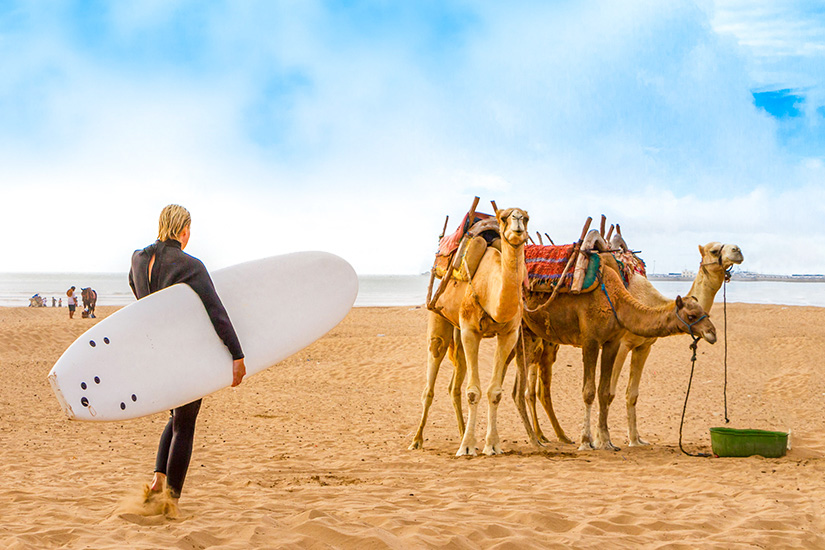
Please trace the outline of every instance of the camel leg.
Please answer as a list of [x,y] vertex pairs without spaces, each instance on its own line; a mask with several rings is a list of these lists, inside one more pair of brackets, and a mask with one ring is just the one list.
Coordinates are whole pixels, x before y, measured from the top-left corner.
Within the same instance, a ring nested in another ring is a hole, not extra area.
[[632,351],[626,342],[621,342],[616,356],[611,377],[610,388],[610,395],[609,397],[611,405],[616,396],[618,384],[621,373],[628,354]]
[[566,436],[555,414],[552,402],[551,388],[552,380],[552,367],[556,360],[558,351],[560,346],[546,341],[545,340],[538,368],[539,378],[539,398],[545,411],[549,418],[559,441],[566,444],[571,444],[574,442]]
[[452,343],[452,354],[451,359],[454,365],[453,374],[448,388],[456,415],[459,437],[463,437],[465,429],[462,406],[462,388],[467,368],[463,345],[461,342],[460,331],[454,328]]
[[[524,372],[526,377],[523,392],[524,398],[530,414],[529,421],[531,424],[532,430],[539,443],[543,445],[549,442],[542,432],[537,420],[536,397],[536,384],[538,364],[536,358],[540,341],[532,332],[526,331],[524,334],[524,349],[516,349],[516,355],[518,371],[517,372],[517,383],[521,382],[518,373]],[[514,401],[516,398],[516,392],[521,390],[514,387]],[[521,344],[517,343],[517,347]]]
[[603,346],[601,354],[600,374],[600,378],[598,390],[599,406],[599,416],[596,443],[596,448],[600,449],[618,451],[620,449],[612,444],[609,434],[608,421],[608,417],[610,402],[609,396],[612,371],[614,363],[620,342],[618,340],[606,342]]
[[[515,348],[508,359],[507,364],[515,357],[517,367],[515,381],[512,396],[515,404],[520,415],[529,439],[532,445],[539,449],[544,446],[534,429],[527,408],[527,400],[531,393],[529,388],[534,387],[535,369],[532,374],[533,382],[530,382],[530,375],[528,372],[527,358],[532,356],[529,345],[525,340],[523,349],[521,341],[517,340]],[[536,417],[535,408],[535,393],[533,393],[532,413],[534,418]],[[530,338],[531,334],[525,337]]]
[[467,391],[468,405],[468,418],[463,437],[456,456],[477,455],[475,432],[478,406],[481,395],[478,361],[478,354],[481,335],[471,327],[462,323],[461,332],[461,338],[465,353],[465,357],[470,375]]
[[631,368],[626,397],[628,424],[629,446],[641,446],[650,444],[640,438],[637,428],[636,405],[638,400],[640,381],[645,364],[652,348],[651,344],[634,349],[631,358]]
[[579,450],[587,450],[594,449],[590,423],[592,407],[595,396],[595,373],[599,350],[599,346],[597,342],[593,341],[585,341],[582,347],[583,373],[583,385],[582,392],[585,409],[584,419],[582,424],[581,439]]
[[[549,443],[549,439],[544,435],[539,423],[537,409],[536,405],[537,401],[537,395],[541,393],[541,389],[538,385],[538,371],[540,367],[539,363],[535,359],[531,359],[527,367],[527,385],[525,389],[525,397],[528,404],[532,422],[533,429],[539,441],[543,444]],[[535,357],[532,353],[529,357]]]
[[428,351],[427,379],[425,388],[421,398],[423,411],[419,425],[413,440],[408,450],[423,449],[423,432],[427,421],[429,409],[433,399],[436,380],[440,366],[447,352],[452,336],[453,327],[442,317],[434,313],[430,313],[428,328],[428,338],[429,342]]
[[494,369],[487,391],[488,403],[488,421],[486,443],[483,452],[488,456],[502,453],[497,426],[497,409],[503,395],[502,387],[508,359],[518,339],[518,331],[514,330],[511,332],[498,334]]

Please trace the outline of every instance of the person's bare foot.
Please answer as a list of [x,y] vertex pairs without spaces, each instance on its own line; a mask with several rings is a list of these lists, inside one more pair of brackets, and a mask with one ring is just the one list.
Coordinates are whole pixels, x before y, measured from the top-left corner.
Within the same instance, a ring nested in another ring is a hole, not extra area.
[[148,489],[152,492],[162,492],[165,484],[166,476],[165,474],[159,472],[155,472],[153,479]]

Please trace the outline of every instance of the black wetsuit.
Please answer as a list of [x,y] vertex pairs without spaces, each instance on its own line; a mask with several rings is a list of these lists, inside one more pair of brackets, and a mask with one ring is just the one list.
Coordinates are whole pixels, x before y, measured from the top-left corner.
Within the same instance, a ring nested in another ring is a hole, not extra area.
[[[136,298],[140,299],[154,292],[178,283],[186,283],[198,294],[208,314],[217,334],[221,338],[235,360],[244,357],[241,346],[227,313],[218,296],[208,272],[201,261],[183,252],[180,243],[175,240],[159,241],[133,254],[129,276],[129,283]],[[179,496],[184,482],[192,451],[195,424],[201,403],[199,399],[193,402],[174,409],[160,439],[156,462],[155,471],[167,475],[167,485],[175,496]],[[149,262],[155,256],[150,283],[149,276]]]

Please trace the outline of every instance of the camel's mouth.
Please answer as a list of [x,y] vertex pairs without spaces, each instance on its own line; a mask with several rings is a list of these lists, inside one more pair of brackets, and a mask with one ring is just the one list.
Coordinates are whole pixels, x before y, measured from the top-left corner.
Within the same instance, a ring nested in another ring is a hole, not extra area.
[[725,245],[722,256],[724,263],[728,267],[734,264],[740,264],[744,261],[744,257],[739,247],[735,245]]
[[717,340],[717,338],[715,330],[708,330],[710,331],[705,331],[702,336],[704,340],[708,342],[710,344],[715,344]]

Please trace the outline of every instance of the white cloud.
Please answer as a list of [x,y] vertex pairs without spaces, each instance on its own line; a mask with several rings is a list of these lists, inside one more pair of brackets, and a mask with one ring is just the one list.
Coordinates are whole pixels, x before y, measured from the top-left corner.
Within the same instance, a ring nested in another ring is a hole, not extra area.
[[[776,122],[752,106],[752,58],[727,35],[716,35],[705,13],[690,2],[651,2],[591,9],[573,4],[474,7],[470,22],[440,50],[427,43],[427,18],[414,19],[411,31],[393,20],[362,33],[320,5],[231,4],[204,14],[202,58],[177,70],[172,58],[160,66],[118,60],[75,43],[61,21],[38,14],[30,34],[0,37],[0,61],[14,60],[0,79],[0,116],[22,101],[25,108],[12,125],[0,122],[0,172],[4,209],[0,233],[20,236],[6,241],[0,271],[125,271],[131,250],[152,240],[159,208],[172,201],[187,205],[195,218],[191,250],[213,268],[265,255],[310,248],[331,250],[349,259],[361,273],[418,273],[428,268],[446,214],[453,230],[476,193],[502,207],[521,206],[531,211],[531,229],[549,233],[558,243],[574,241],[585,218],[603,213],[622,224],[627,240],[661,271],[695,267],[696,245],[712,240],[736,242],[746,251],[745,269],[779,272],[825,272],[822,229],[811,220],[822,219],[822,159],[798,159],[776,146]],[[162,3],[147,3],[135,14],[116,7],[112,32],[127,43],[175,15]],[[714,25],[735,31],[732,18]],[[19,47],[13,57],[2,40]]]

